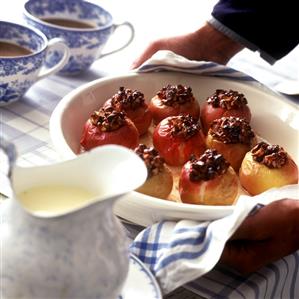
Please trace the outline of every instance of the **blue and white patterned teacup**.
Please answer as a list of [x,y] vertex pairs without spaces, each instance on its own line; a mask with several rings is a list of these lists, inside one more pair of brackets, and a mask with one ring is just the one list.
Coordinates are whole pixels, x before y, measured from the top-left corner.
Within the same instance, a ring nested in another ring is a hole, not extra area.
[[[20,99],[24,94],[36,81],[56,72],[63,68],[69,58],[69,52],[68,48],[61,39],[54,39],[48,42],[46,36],[41,32],[33,28],[10,22],[0,21],[0,106],[2,106]],[[61,59],[54,65],[50,68],[42,68],[45,64],[45,60],[47,56],[47,51],[51,50],[54,50],[61,53]]]
[[[134,35],[134,27],[128,22],[124,22],[120,24],[114,24],[112,16],[108,11],[97,5],[86,1],[78,0],[30,0],[25,3],[24,12],[25,18],[30,25],[34,26],[43,32],[49,38],[59,37],[64,39],[70,50],[71,56],[67,65],[59,72],[62,74],[71,75],[79,73],[89,68],[92,63],[97,59],[116,52],[124,48],[132,42]],[[125,26],[129,27],[131,33],[129,39],[124,45],[117,49],[108,53],[102,54],[102,50],[112,33],[120,26]],[[54,52],[50,62],[48,61],[51,66],[60,57]]]

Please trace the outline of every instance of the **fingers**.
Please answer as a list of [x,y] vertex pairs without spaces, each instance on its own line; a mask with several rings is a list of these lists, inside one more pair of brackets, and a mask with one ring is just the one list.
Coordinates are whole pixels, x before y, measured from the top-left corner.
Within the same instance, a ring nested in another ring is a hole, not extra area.
[[160,42],[160,40],[158,41],[152,42],[134,62],[132,63],[131,68],[132,69],[138,68],[141,65],[147,60],[154,54],[159,50],[163,50],[164,47],[162,39]]
[[131,68],[136,68],[138,67],[155,53],[160,50],[169,50],[177,54],[192,60],[198,60],[213,61],[222,64],[226,64],[229,59],[244,48],[242,45],[232,40],[222,33],[217,30],[207,22],[205,25],[194,32],[182,35],[162,39],[152,42],[136,60],[132,63]]
[[292,253],[299,249],[299,242],[297,236],[287,236],[278,240],[274,238],[266,240],[257,241],[237,240],[229,241],[226,245],[221,257],[220,261],[225,264],[237,270],[243,274],[247,274],[255,271],[266,265]]
[[299,200],[284,199],[272,203],[264,207],[253,215],[248,216],[233,236],[227,243],[221,257],[220,261],[234,268],[240,272],[246,274],[254,271],[269,263],[277,260],[299,249]]
[[160,39],[152,42],[149,45],[137,59],[132,63],[131,68],[132,69],[139,67],[143,63],[159,50],[169,50],[179,55],[181,55],[189,59],[196,59],[201,60],[201,53],[200,48],[198,44],[197,38],[194,33],[178,36]]
[[255,271],[262,267],[263,265],[268,263],[270,257],[264,257],[265,250],[266,244],[262,241],[258,242],[246,241],[240,241],[236,240],[234,241],[229,241],[226,245],[220,259],[220,262],[225,264],[235,269],[243,274],[247,274]]
[[231,239],[233,240],[237,239],[256,240],[263,240],[271,237],[275,234],[286,234],[290,230],[294,230],[298,226],[299,214],[299,201],[290,199],[283,199],[274,202],[262,208],[256,213],[248,216],[234,234]]

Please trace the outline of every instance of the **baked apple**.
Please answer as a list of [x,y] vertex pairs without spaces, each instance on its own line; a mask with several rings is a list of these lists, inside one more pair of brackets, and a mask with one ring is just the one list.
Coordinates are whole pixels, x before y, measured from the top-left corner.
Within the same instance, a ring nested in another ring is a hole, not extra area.
[[103,108],[98,111],[95,111],[90,117],[85,124],[84,127],[80,142],[81,145],[84,150],[89,150],[95,147],[106,144],[116,144],[124,146],[133,149],[138,145],[139,141],[139,136],[138,131],[133,122],[128,118],[124,112],[115,111],[112,107],[108,108]]
[[191,155],[200,156],[206,148],[203,134],[199,122],[190,115],[180,115],[178,116],[171,116],[164,119],[158,124],[153,133],[153,144],[160,154],[165,160],[167,164],[174,166],[179,166],[184,164],[189,159]]
[[298,168],[296,164],[287,152],[283,148],[278,145],[270,145],[265,142],[260,142],[249,152],[245,156],[239,172],[240,184],[252,195],[256,195],[274,187],[281,187],[285,185],[298,183]]
[[251,114],[250,109],[247,104],[248,104],[247,100],[243,94],[236,91],[230,90],[217,89],[214,94],[207,98],[204,104],[202,105],[200,113],[200,117],[204,133],[207,133],[209,129],[211,124],[214,120],[222,117],[226,117],[231,116],[243,118],[249,122],[250,122],[251,118]]
[[207,149],[202,156],[197,159],[193,157],[183,166],[180,176],[179,185],[179,191],[182,202],[191,204],[214,205],[229,205],[233,204],[238,194],[239,188],[238,177],[234,170],[224,158],[223,155],[219,154],[215,149]]
[[165,118],[170,116],[185,115],[189,114],[190,115],[197,120],[199,118],[200,108],[198,102],[193,95],[191,87],[187,87],[179,84],[180,85],[168,85],[164,87],[158,92],[156,96],[151,99],[149,106],[150,111],[152,112],[154,124],[157,124]]
[[220,153],[221,153],[234,169],[237,173],[245,155],[256,143],[256,136],[248,122],[244,119],[236,117],[222,117],[222,118],[214,120],[211,125],[206,139],[206,144],[208,148],[214,148]]
[[148,147],[144,144],[140,144],[135,150],[135,152],[144,161],[148,171],[147,179],[143,185],[139,187],[136,191],[152,196],[164,199],[166,199],[172,190],[173,184],[173,177],[170,169],[166,166],[165,161],[159,154],[157,150],[153,147]]
[[125,89],[124,87],[120,87],[118,92],[109,99],[104,103],[104,107],[112,106],[116,111],[123,111],[126,113],[127,117],[131,119],[135,125],[138,130],[140,136],[146,133],[152,121],[152,114],[147,105],[145,101],[144,94],[139,91],[130,89]]

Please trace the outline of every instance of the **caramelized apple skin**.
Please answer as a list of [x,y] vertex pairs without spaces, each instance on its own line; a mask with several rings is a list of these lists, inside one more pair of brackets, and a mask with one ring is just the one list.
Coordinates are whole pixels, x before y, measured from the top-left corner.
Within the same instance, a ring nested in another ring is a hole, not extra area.
[[166,118],[160,122],[153,132],[153,141],[154,147],[158,150],[160,154],[165,160],[167,164],[174,166],[179,166],[184,164],[189,159],[191,155],[200,156],[204,151],[206,147],[202,130],[199,130],[196,134],[189,138],[185,139],[181,136],[176,136],[172,135],[170,131],[171,129],[168,124],[168,119]]
[[255,137],[251,144],[231,143],[224,143],[214,139],[210,134],[208,134],[206,140],[206,144],[208,148],[213,148],[215,149],[224,156],[224,157],[230,164],[236,172],[238,172],[244,157],[249,150],[257,143],[256,139]]
[[245,156],[240,168],[239,175],[241,186],[246,189],[246,191],[252,195],[256,195],[261,193],[271,188],[277,187],[281,187],[285,185],[294,184],[298,183],[298,168],[295,162],[288,155],[288,159],[285,165],[280,168],[269,168],[263,164],[258,162],[253,159],[251,152],[248,152]]
[[129,111],[127,112],[127,116],[132,120],[136,127],[138,131],[140,136],[146,133],[148,130],[152,122],[152,114],[148,107],[142,107],[135,110]]
[[139,134],[137,129],[134,124],[130,119],[126,118],[126,122],[125,125],[116,130],[112,131],[102,131],[99,127],[92,124],[89,119],[85,124],[81,138],[80,143],[84,150],[89,150],[95,147],[107,144],[116,144],[124,146],[133,149],[138,145],[139,141]]
[[170,170],[167,166],[165,166],[163,171],[158,173],[159,174],[154,175],[147,179],[143,185],[137,189],[135,190],[138,192],[151,196],[163,199],[167,199],[168,195],[171,193],[173,185],[173,178],[172,174]]
[[232,167],[228,168],[227,172],[222,175],[218,176],[213,179],[206,181],[202,180],[198,181],[191,181],[189,177],[190,170],[191,164],[189,160],[183,167],[181,173],[179,183],[179,189],[180,195],[182,202],[191,204],[212,205],[232,205],[235,201],[238,194],[239,188],[238,178],[235,172]]
[[237,109],[232,109],[228,110],[221,107],[214,107],[210,104],[206,102],[201,106],[201,108],[200,117],[204,133],[207,134],[208,131],[213,121],[219,118],[224,117],[228,117],[230,116],[242,118],[249,122],[250,122],[251,118],[251,112],[248,106],[241,107]]
[[180,114],[185,115],[189,114],[190,115],[197,120],[198,118],[199,120],[200,108],[199,104],[196,100],[192,102],[188,102],[180,105],[172,106],[165,105],[161,100],[157,94],[156,96],[152,98],[149,104],[149,108],[152,113],[153,119],[154,124],[156,125],[160,122],[167,117],[172,116],[176,116]]

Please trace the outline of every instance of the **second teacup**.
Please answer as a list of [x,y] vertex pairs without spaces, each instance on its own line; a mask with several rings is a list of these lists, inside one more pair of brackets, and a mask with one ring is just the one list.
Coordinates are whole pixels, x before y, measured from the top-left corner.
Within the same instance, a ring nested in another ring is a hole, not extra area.
[[[33,28],[10,22],[0,21],[0,106],[11,103],[20,99],[23,95],[36,81],[54,73],[58,71],[67,63],[69,56],[69,52],[67,47],[61,39],[55,39],[48,41],[45,35],[41,32]],[[59,59],[52,65],[50,69],[46,69],[42,68],[47,57],[47,53],[51,50],[61,54]]]
[[[71,75],[79,73],[84,70],[88,69],[93,62],[97,59],[120,50],[130,44],[134,36],[134,27],[128,22],[124,22],[120,24],[115,24],[111,14],[101,7],[95,4],[80,0],[29,0],[25,5],[24,15],[28,23],[34,26],[44,32],[48,38],[58,37],[63,38],[70,49],[71,55],[68,64],[59,72],[62,74]],[[131,32],[129,40],[122,46],[115,50],[108,53],[102,54],[102,50],[112,33],[120,26],[128,26]],[[49,65],[54,64],[59,57],[56,52],[47,61]]]

